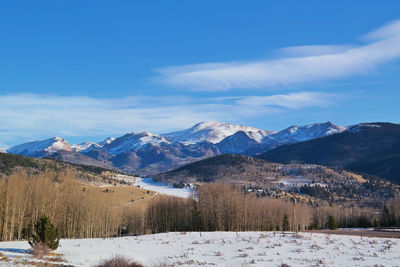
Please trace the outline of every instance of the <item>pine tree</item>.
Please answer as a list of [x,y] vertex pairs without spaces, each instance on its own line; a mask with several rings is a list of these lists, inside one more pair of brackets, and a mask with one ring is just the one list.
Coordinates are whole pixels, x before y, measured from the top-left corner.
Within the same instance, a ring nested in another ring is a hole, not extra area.
[[288,231],[290,230],[290,226],[288,216],[287,214],[284,214],[282,224],[282,230],[283,232]]
[[336,230],[338,228],[338,224],[335,218],[331,215],[329,215],[328,218],[328,228],[331,230]]
[[32,237],[32,240],[29,241],[29,244],[33,247],[38,244],[45,245],[50,249],[53,250],[58,249],[60,237],[58,228],[53,224],[47,216],[43,215],[38,220],[34,227],[34,233]]

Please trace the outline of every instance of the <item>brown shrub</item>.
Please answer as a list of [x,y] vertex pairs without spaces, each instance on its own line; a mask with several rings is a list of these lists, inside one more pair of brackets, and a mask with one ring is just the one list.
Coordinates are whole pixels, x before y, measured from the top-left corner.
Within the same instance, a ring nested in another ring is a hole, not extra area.
[[0,261],[8,262],[9,260],[9,258],[7,256],[0,252]]
[[100,263],[97,267],[143,267],[143,265],[119,255],[117,255],[110,259],[105,260]]
[[42,258],[50,253],[50,249],[49,248],[46,244],[42,243],[37,243],[32,245],[31,254],[37,258]]

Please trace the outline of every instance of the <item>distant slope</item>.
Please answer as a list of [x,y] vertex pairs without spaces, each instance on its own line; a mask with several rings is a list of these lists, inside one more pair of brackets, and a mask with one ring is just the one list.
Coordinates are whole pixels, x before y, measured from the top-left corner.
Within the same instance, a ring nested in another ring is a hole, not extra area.
[[41,159],[31,158],[23,156],[3,153],[0,153],[0,177],[3,175],[8,175],[12,174],[15,170],[24,170],[30,173],[36,173],[45,172],[48,170],[56,171],[73,170],[80,174],[80,177],[87,177],[88,174],[97,176],[107,172],[109,174],[110,170],[106,168],[76,164],[50,159]]
[[295,143],[302,142],[314,139],[332,135],[345,131],[348,127],[339,126],[332,123],[332,122],[310,124],[301,126],[294,125],[273,134],[269,135],[264,138],[260,144],[250,146],[245,150],[243,150],[241,154],[250,155],[255,155],[272,149],[282,145]]
[[366,123],[353,126],[346,131],[333,135],[300,143],[281,146],[259,155],[258,157],[267,160],[280,163],[307,163],[318,164],[328,166],[335,166],[359,172],[363,172],[379,176],[394,182],[400,184],[400,125],[391,123]]
[[367,175],[363,176],[338,168],[331,168],[313,164],[283,164],[273,163],[260,159],[241,155],[225,154],[189,164],[172,171],[156,175],[155,179],[178,184],[182,183],[205,182],[228,182],[252,187],[273,197],[277,192],[294,190],[297,192],[327,200],[354,199],[360,200],[365,199],[373,200],[378,199],[382,200],[394,196],[399,193],[399,187],[379,178]]
[[226,181],[248,181],[271,182],[276,182],[291,177],[302,177],[316,180],[317,176],[321,176],[341,179],[341,178],[364,181],[361,176],[341,170],[336,170],[322,166],[312,165],[302,165],[296,164],[286,165],[269,162],[262,159],[234,154],[225,154],[189,164],[169,172],[157,175],[156,178],[172,181],[196,181],[203,182]]
[[23,155],[29,157],[36,157],[41,158],[61,150],[68,151],[72,151],[71,147],[65,139],[58,137],[54,137],[44,140],[40,140],[26,143],[12,147],[7,150],[7,153]]
[[110,169],[114,169],[114,167],[110,163],[105,161],[103,162],[94,159],[90,157],[84,155],[77,152],[60,150],[47,156],[46,158],[54,159],[71,163],[90,166],[100,167]]

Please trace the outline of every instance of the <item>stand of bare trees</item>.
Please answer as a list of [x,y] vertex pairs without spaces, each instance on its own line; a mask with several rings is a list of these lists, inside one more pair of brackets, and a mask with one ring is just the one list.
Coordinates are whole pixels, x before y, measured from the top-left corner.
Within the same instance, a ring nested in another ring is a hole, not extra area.
[[[290,199],[259,198],[252,194],[243,194],[240,189],[229,184],[206,184],[199,187],[196,199],[187,199],[164,197],[152,201],[147,210],[146,221],[152,233],[172,231],[261,231],[282,230],[283,220],[286,213],[288,221],[286,228],[290,230],[320,229],[328,227],[328,218],[332,217],[337,221],[340,227],[369,227],[379,225],[380,214],[378,210],[373,208],[347,207],[324,206],[314,207],[304,202],[298,202],[294,211]],[[388,220],[400,224],[400,211],[395,213],[396,208],[400,206],[400,200],[393,200],[388,207]]]
[[[209,184],[198,187],[197,199],[185,199],[166,197],[155,200],[149,205],[147,212],[147,221],[150,227],[152,233],[171,231],[259,231],[280,230],[284,214],[292,214],[292,204],[288,201],[276,199],[258,198],[254,195],[246,195],[241,192],[240,188],[227,184]],[[312,208],[303,204],[299,204],[296,213],[298,227],[305,230],[309,225],[312,214]]]
[[[324,206],[315,207],[302,201],[298,202],[294,214],[291,201],[287,199],[279,199],[258,197],[254,194],[244,194],[239,187],[228,184],[206,184],[199,186],[196,196],[186,199],[165,196],[154,198],[147,207],[118,209],[113,201],[103,199],[100,194],[92,194],[89,189],[84,191],[74,171],[68,170],[64,172],[48,170],[44,172],[33,174],[22,170],[15,172],[7,177],[0,178],[0,241],[6,241],[28,239],[31,235],[36,222],[41,215],[47,215],[58,228],[62,238],[90,238],[115,236],[124,234],[137,235],[173,231],[261,231],[282,230],[283,220],[286,213],[289,222],[284,224],[292,230],[315,229],[326,228],[328,216],[333,216],[338,223],[340,227],[364,227],[386,221],[388,226],[395,225],[400,225],[400,199],[392,200],[380,214],[376,209],[353,207],[343,208]],[[296,224],[292,221],[295,214]]]
[[23,171],[20,171],[0,180],[0,240],[19,240],[28,238],[31,234],[35,223],[41,215],[45,215],[49,216],[59,229],[62,237],[71,238],[82,238],[105,237],[110,236],[118,232],[121,222],[121,217],[117,210],[112,208],[113,204],[109,202],[104,201],[100,198],[82,191],[78,180],[73,172],[68,172],[62,173],[49,171],[39,174],[31,175]]

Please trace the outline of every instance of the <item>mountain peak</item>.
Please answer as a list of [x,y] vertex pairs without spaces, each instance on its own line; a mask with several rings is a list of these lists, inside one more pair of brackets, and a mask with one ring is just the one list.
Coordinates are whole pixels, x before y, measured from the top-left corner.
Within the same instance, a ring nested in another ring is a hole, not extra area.
[[271,142],[271,140],[279,144],[284,142],[285,143],[289,143],[306,141],[308,140],[322,137],[345,131],[348,127],[338,126],[329,121],[324,123],[319,123],[309,124],[301,126],[294,125],[287,128],[272,135],[270,135],[268,139],[264,139],[268,142]]
[[115,140],[117,138],[111,137],[109,137],[104,140],[98,143],[102,148],[103,146],[109,144]]
[[35,141],[26,143],[12,147],[7,150],[7,153],[20,154],[26,156],[39,157],[43,157],[61,150],[72,151],[71,147],[65,139],[58,137],[53,137],[48,139]]
[[163,144],[167,144],[170,142],[166,138],[149,132],[144,131],[140,133],[133,132],[125,135],[121,137],[117,138],[108,144],[104,146],[105,150],[111,154],[114,155],[125,152],[144,148],[149,145],[154,146],[159,146]]
[[232,135],[238,132],[238,131],[242,131],[248,134],[252,138],[258,142],[264,137],[272,133],[273,132],[258,129],[258,128],[246,126],[238,124],[233,124],[221,122],[213,121],[207,121],[198,123],[188,129],[180,131],[165,134],[161,134],[172,142],[179,142],[189,144],[193,144],[206,141],[214,144],[218,143],[227,137]]

